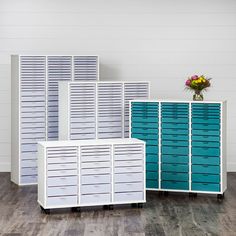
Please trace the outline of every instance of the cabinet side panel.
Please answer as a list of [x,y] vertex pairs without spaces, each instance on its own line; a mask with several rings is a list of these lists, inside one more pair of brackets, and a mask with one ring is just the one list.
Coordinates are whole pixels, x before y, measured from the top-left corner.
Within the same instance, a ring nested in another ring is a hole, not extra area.
[[19,184],[19,167],[20,169],[19,162],[19,111],[19,79],[20,81],[19,72],[19,56],[15,55],[12,55],[11,58],[11,179],[14,183]]

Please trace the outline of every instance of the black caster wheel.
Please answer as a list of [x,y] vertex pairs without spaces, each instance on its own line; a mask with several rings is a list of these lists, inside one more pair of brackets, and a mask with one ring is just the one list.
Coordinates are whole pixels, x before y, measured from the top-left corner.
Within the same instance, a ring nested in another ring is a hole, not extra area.
[[143,203],[138,203],[138,208],[143,208]]
[[73,212],[80,212],[80,208],[78,207],[72,207],[71,210]]
[[136,208],[137,206],[137,204],[136,203],[132,203],[131,206],[132,208]]
[[169,192],[168,191],[164,191],[164,196],[166,196],[166,198],[169,194]]
[[104,205],[103,208],[103,210],[109,210],[109,206],[108,205]]
[[112,210],[114,209],[114,206],[112,205],[107,206],[110,207],[107,209]]
[[197,197],[197,193],[189,193],[189,198],[196,198]]
[[50,214],[50,209],[44,209],[41,205],[40,207],[42,212],[46,214]]
[[222,194],[217,194],[217,199],[219,200],[223,200],[224,198],[224,193]]
[[163,196],[163,191],[159,191],[158,194],[159,196]]

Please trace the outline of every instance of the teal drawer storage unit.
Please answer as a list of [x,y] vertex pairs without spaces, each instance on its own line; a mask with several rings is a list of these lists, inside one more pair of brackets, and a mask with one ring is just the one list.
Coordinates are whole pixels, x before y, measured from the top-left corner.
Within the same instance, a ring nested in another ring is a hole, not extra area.
[[226,140],[226,101],[175,101],[153,100],[134,100],[130,102],[130,137],[136,138],[146,141],[146,186],[147,190],[173,191],[178,191],[194,193],[213,193],[222,198],[227,186],[226,165],[226,150],[225,146]]

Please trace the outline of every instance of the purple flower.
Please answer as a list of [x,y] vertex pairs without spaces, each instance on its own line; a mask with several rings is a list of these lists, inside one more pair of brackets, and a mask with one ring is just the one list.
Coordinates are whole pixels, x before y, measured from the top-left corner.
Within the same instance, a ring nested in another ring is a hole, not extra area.
[[190,78],[193,80],[197,80],[198,79],[198,75],[194,75]]

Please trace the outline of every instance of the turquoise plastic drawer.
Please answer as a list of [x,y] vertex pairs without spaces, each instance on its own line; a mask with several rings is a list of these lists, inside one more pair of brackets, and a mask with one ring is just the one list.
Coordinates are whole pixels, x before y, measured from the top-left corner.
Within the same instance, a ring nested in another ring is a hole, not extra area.
[[168,163],[181,164],[185,164],[189,163],[189,156],[172,155],[162,155],[161,158],[161,162],[164,163]]
[[213,117],[218,118],[216,117],[220,118],[221,111],[220,113],[220,111],[210,110],[196,110],[196,109],[192,111],[192,117],[205,117],[212,118],[210,117],[215,118]]
[[218,142],[201,141],[193,141],[192,143],[192,147],[218,147],[218,148],[220,147],[220,143]]
[[188,190],[189,188],[189,182],[173,181],[167,181],[163,180],[165,181],[161,181],[161,188],[164,189],[169,189],[184,190]]
[[167,134],[162,134],[162,140],[172,140],[183,141],[187,141],[189,140],[189,136],[188,135],[184,135],[172,134],[171,135]]
[[158,163],[158,160],[159,158],[157,154],[156,155],[150,154],[146,154],[146,163]]
[[179,118],[177,117],[162,117],[161,119],[162,123],[166,123],[164,122],[169,123],[189,123],[189,118],[183,117],[185,118],[181,117]]
[[215,165],[197,165],[193,164],[192,167],[192,173],[201,173],[216,174],[220,174],[220,167],[219,165],[213,166]]
[[220,148],[200,147],[192,147],[192,155],[196,155],[211,156],[216,156],[216,157],[220,156]]
[[163,134],[177,134],[180,135],[178,134],[187,135],[189,134],[189,131],[186,129],[162,129],[161,132]]
[[146,140],[146,146],[153,145],[159,146],[157,145],[159,145],[158,140]]
[[189,172],[189,165],[187,164],[162,164],[161,167],[161,171],[170,172]]
[[201,156],[200,156],[192,156],[192,164],[200,164],[215,165],[219,165],[220,163],[220,158],[218,157]]
[[161,108],[188,108],[189,106],[189,104],[187,103],[181,103],[167,102],[162,102],[161,104]]
[[193,125],[195,123],[200,123],[215,124],[220,124],[220,119],[218,118],[219,119],[215,118],[216,119],[210,118],[197,118],[193,117],[192,120]]
[[213,192],[219,192],[220,190],[220,184],[208,183],[197,183],[193,182],[192,185],[192,190],[200,191]]
[[187,129],[189,128],[189,125],[186,123],[162,123],[161,126],[163,128],[168,128],[166,129],[172,128],[170,129],[174,128]]
[[192,141],[204,141],[202,142],[207,141],[220,142],[220,137],[218,136],[202,135],[192,135]]
[[159,186],[159,184],[157,180],[146,180],[146,188],[159,188],[158,184]]
[[169,117],[176,116],[183,116],[187,117],[189,116],[189,112],[188,110],[178,109],[179,110],[175,109],[177,110],[173,109],[165,109],[164,111],[164,108],[161,112],[161,116],[164,117],[171,116]]
[[131,137],[134,138],[140,139],[143,140],[158,140],[158,134],[143,134],[131,133]]
[[156,146],[147,146],[146,149],[146,153],[149,154],[157,154],[159,150],[160,149]]
[[220,183],[220,175],[204,174],[192,174],[192,182],[208,183]]
[[156,172],[154,171],[158,172],[159,168],[158,164],[156,163],[157,164],[153,163],[146,163],[146,171],[152,171]]
[[184,147],[189,146],[189,141],[184,141],[170,140],[162,140],[162,145],[171,146],[183,146]]
[[202,124],[198,123],[200,124],[192,124],[192,129],[195,130],[201,129],[202,130],[220,130],[220,125],[218,124],[210,124],[204,123],[206,124]]
[[219,103],[192,103],[192,109],[195,108],[208,109],[212,108],[210,109],[220,109],[221,104]]
[[158,129],[156,128],[133,128],[131,129],[132,133],[149,134],[158,134]]
[[149,116],[153,117],[151,116],[157,116],[158,118],[158,112],[153,110],[136,110],[132,109],[132,116],[139,116],[137,117],[142,116]]
[[189,148],[187,147],[181,147],[175,146],[177,147],[173,146],[175,147],[171,146],[162,146],[161,151],[162,154],[167,154],[182,155],[188,155],[189,153]]
[[140,117],[133,116],[133,113],[132,115],[132,122],[136,122],[149,123],[149,122],[152,123],[158,123],[158,118],[157,116],[151,117],[147,116],[149,117],[146,116]]
[[155,128],[153,127],[158,128],[159,124],[157,122],[155,123],[150,122],[148,123],[149,122],[144,123],[138,122],[132,122],[131,126],[134,128]]
[[156,172],[146,171],[146,179],[151,180],[158,180],[159,176],[159,173],[155,171]]
[[162,172],[161,175],[161,179],[164,180],[168,180],[183,181],[189,181],[189,175],[188,173],[184,173],[168,172]]
[[159,105],[159,103],[151,102],[131,102],[132,106],[139,107],[139,106],[143,106],[158,107]]
[[220,135],[220,131],[218,130],[208,130],[204,129],[206,130],[202,130],[198,129],[200,130],[192,130],[192,135],[206,135],[219,136]]

